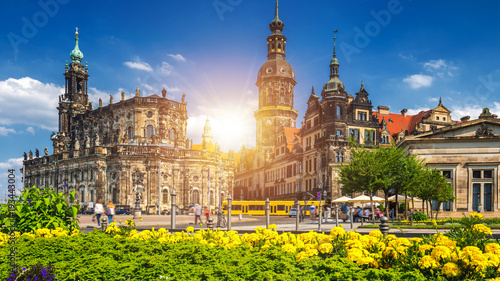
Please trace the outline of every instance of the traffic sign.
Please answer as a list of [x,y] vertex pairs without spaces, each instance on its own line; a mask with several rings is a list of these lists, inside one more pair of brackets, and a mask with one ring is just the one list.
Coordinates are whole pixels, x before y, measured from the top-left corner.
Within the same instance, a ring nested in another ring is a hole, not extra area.
[[317,192],[317,200],[320,201],[321,201],[321,192]]

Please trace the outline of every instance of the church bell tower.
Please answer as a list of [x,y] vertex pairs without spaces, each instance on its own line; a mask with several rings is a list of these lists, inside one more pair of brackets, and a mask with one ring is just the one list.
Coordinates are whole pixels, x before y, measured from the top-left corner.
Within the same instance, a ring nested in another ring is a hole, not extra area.
[[259,108],[253,113],[256,120],[257,149],[261,151],[266,151],[271,149],[275,144],[277,132],[282,127],[295,127],[295,121],[298,115],[297,111],[293,108],[294,96],[294,86],[297,84],[294,71],[290,64],[285,60],[286,37],[282,33],[284,28],[284,24],[279,18],[278,0],[276,0],[275,9],[275,17],[269,26],[272,33],[267,38],[268,59],[259,70],[256,84],[259,89]]
[[92,106],[88,98],[87,88],[88,78],[88,66],[82,64],[83,54],[79,48],[78,27],[75,33],[75,46],[70,55],[71,60],[70,65],[66,61],[64,77],[65,75],[65,91],[63,95],[59,96],[59,104],[58,108],[59,112],[59,133],[66,133],[70,132],[71,120],[75,116],[92,110]]

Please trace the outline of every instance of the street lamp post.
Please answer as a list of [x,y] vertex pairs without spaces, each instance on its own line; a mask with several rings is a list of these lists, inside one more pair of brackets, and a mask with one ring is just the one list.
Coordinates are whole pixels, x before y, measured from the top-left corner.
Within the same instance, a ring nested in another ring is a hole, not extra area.
[[136,199],[134,211],[134,219],[138,219],[141,218],[140,198],[139,189],[139,185],[143,185],[142,184],[144,177],[144,173],[142,173],[138,170],[137,170],[133,173],[132,174],[132,180],[134,185],[136,189]]
[[222,187],[222,176],[223,170],[222,166],[219,166],[219,199],[217,219],[217,227],[221,227],[220,222],[221,222],[222,210],[222,195],[221,191]]

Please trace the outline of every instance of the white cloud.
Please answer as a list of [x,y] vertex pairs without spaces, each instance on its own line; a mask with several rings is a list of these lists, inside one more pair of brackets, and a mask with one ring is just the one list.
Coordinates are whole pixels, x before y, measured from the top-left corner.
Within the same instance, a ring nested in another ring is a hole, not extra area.
[[418,74],[414,74],[402,80],[405,82],[409,84],[412,89],[417,89],[423,87],[430,87],[434,79],[434,77],[426,75]]
[[20,158],[12,158],[7,160],[7,162],[0,162],[0,170],[17,169],[22,167],[22,163],[23,159],[22,157]]
[[185,62],[186,60],[187,59],[180,54],[169,54],[167,55],[177,61]]
[[161,66],[158,67],[158,72],[166,75],[170,75],[173,71],[173,66],[166,62],[162,62]]
[[128,61],[124,62],[124,65],[130,68],[134,69],[143,70],[149,72],[153,71],[153,69],[148,63],[141,61],[139,57],[137,57],[136,56],[135,61]]
[[5,136],[6,136],[10,133],[14,134],[18,133],[13,129],[4,127],[0,127],[0,135]]
[[35,131],[33,127],[30,127],[26,128],[26,131],[32,134],[33,135],[35,135]]
[[440,59],[438,60],[431,60],[428,62],[424,63],[424,68],[428,69],[426,70],[440,69],[445,68],[447,65],[445,61],[446,60]]
[[452,111],[451,115],[453,120],[458,120],[465,116],[470,116],[471,120],[478,119],[480,114],[481,114],[483,109],[487,107],[492,114],[500,115],[500,102],[494,102],[491,104],[469,104],[457,103],[449,106],[448,108]]
[[0,111],[0,125],[22,124],[49,130],[57,130],[58,124],[58,117],[56,111],[58,100],[58,96],[64,93],[64,88],[48,83],[46,84],[29,77],[19,78],[21,79],[10,78],[0,82],[0,103],[2,107]]
[[429,110],[429,108],[421,107],[413,109],[409,109],[408,108],[407,115],[415,115],[421,112],[421,111],[425,111]]

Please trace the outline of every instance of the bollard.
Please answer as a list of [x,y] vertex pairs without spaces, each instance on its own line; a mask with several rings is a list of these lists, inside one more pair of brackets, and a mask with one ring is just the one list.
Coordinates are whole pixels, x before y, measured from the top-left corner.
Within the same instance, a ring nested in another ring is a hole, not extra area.
[[104,217],[101,218],[101,223],[102,231],[105,231],[107,227],[107,219]]
[[380,218],[380,223],[381,221],[379,228],[382,233],[384,238],[385,238],[388,233],[389,229],[388,218],[384,216]]
[[410,216],[410,226],[413,226],[413,217]]
[[230,231],[231,229],[231,216],[232,204],[231,206],[232,202],[232,198],[230,194],[229,194],[227,198],[228,204],[228,209],[227,226],[227,230]]
[[213,230],[214,226],[213,219],[212,217],[209,217],[207,221],[207,227],[209,230]]
[[349,211],[349,215],[350,219],[351,229],[353,229],[353,208],[350,208]]
[[320,200],[318,210],[319,210],[318,223],[318,232],[321,232],[321,228],[322,216],[322,204]]
[[336,223],[336,227],[337,227],[339,226],[338,221],[338,206],[336,203],[335,208],[335,213]]
[[175,189],[172,189],[171,196],[171,229],[175,229],[176,227],[176,194]]
[[242,214],[239,214],[238,217],[239,220],[242,220]]
[[269,205],[270,201],[268,197],[265,201],[265,208],[266,230],[270,224],[270,222],[269,211],[270,207]]
[[296,214],[296,231],[299,231],[300,213],[300,204],[298,200],[295,202]]

